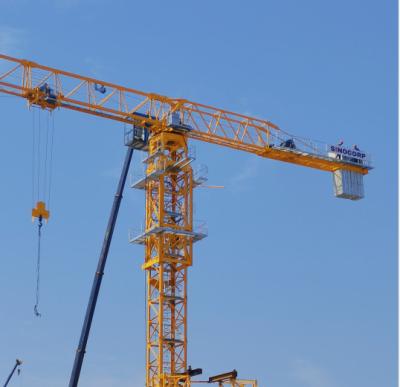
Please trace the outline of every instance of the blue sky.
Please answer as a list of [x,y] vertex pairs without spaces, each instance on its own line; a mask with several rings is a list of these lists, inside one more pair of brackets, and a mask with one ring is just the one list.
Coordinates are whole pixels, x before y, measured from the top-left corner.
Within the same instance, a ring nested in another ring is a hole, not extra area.
[[[185,1],[3,0],[0,18],[0,52],[147,91],[188,99],[271,120],[288,131],[306,137],[333,142],[341,138],[372,153],[375,169],[365,179],[366,199],[356,202],[334,199],[331,174],[276,162],[208,144],[196,143],[197,164],[207,164],[210,184],[225,185],[221,190],[199,189],[195,195],[195,218],[208,221],[209,237],[196,245],[194,263],[189,279],[189,363],[204,370],[206,375],[237,368],[241,377],[257,378],[261,387],[395,387],[397,380],[397,6],[393,0],[283,1]],[[5,378],[17,356],[24,360],[22,375],[14,380],[12,386],[49,387],[67,385],[107,218],[124,154],[122,125],[64,110],[55,113],[56,127],[51,221],[44,228],[40,319],[33,317],[35,276],[36,228],[30,221],[32,116],[23,100],[0,96],[1,132],[0,172],[2,213],[0,255],[0,378]],[[119,219],[82,372],[81,387],[132,387],[144,385],[144,275],[140,269],[144,249],[127,244],[128,229],[138,227],[144,219],[144,194],[127,188]],[[135,169],[142,155],[134,155]]]

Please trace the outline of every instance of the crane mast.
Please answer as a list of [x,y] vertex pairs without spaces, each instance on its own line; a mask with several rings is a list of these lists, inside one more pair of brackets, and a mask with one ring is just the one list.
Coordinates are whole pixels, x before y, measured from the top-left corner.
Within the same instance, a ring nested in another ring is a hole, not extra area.
[[[50,110],[64,108],[125,123],[129,125],[125,135],[125,144],[129,147],[147,152],[145,176],[133,184],[133,188],[144,189],[146,198],[145,228],[136,235],[130,236],[130,242],[143,245],[145,249],[143,268],[146,274],[146,387],[187,387],[191,385],[191,371],[187,357],[187,289],[188,269],[193,263],[193,244],[206,236],[205,230],[194,228],[193,213],[193,189],[200,184],[194,175],[191,164],[193,158],[188,147],[188,140],[193,139],[248,152],[260,156],[333,173],[336,196],[356,200],[363,197],[362,177],[372,168],[369,155],[362,151],[318,143],[289,134],[270,122],[182,99],[176,99],[144,92],[41,65],[30,61],[0,55],[0,64],[4,64],[4,70],[0,71],[0,92],[25,98],[29,104]],[[257,386],[255,381],[238,381],[235,374],[227,379],[225,374],[215,379],[220,385]]]
[[189,381],[187,358],[187,282],[188,268],[192,263],[193,242],[200,237],[193,230],[193,193],[194,181],[187,141],[183,133],[161,132],[150,138],[148,156],[145,161],[147,165],[146,178],[136,183],[135,188],[144,188],[146,192],[146,224],[144,232],[134,237],[131,242],[145,244],[145,261],[142,267],[146,272],[147,287],[146,294],[147,321],[146,332],[146,387],[165,386],[189,386]]

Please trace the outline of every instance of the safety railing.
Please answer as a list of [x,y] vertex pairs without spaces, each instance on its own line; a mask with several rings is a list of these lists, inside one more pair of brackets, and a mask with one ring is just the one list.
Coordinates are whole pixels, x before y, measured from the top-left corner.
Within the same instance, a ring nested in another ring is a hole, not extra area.
[[326,159],[339,160],[343,162],[365,167],[372,168],[372,160],[371,155],[354,145],[350,147],[346,146],[341,142],[336,145],[306,138],[292,135],[283,131],[277,133],[273,133],[270,138],[270,147],[273,148],[295,153],[301,153]]

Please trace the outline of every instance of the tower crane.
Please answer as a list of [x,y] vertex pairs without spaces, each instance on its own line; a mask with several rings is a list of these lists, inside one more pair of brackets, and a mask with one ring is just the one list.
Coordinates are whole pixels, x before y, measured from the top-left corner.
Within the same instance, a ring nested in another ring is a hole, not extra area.
[[[207,232],[194,226],[193,213],[193,191],[203,180],[193,172],[191,164],[194,158],[188,146],[189,141],[196,140],[247,152],[262,157],[333,173],[334,192],[337,197],[354,200],[364,198],[363,177],[372,168],[370,156],[356,146],[348,148],[341,143],[334,145],[324,144],[290,134],[272,122],[182,99],[178,99],[141,91],[39,64],[31,61],[0,55],[0,92],[24,98],[32,105],[51,111],[58,109],[67,109],[125,123],[125,144],[128,148],[127,160],[128,164],[133,149],[147,152],[145,162],[146,175],[132,185],[136,188],[144,190],[146,198],[145,229],[129,238],[131,242],[145,245],[145,255],[142,267],[146,273],[146,387],[158,387],[191,386],[191,376],[197,374],[188,366],[187,351],[187,273],[193,261],[193,244],[206,236]],[[84,341],[84,346],[79,348],[74,369],[75,379],[71,378],[70,387],[77,385],[86,345]],[[237,381],[236,376],[227,384],[244,386],[256,384]],[[94,309],[92,303],[92,312],[85,328],[87,338]],[[125,184],[126,170],[125,166],[120,180]],[[221,386],[225,379],[215,379]]]

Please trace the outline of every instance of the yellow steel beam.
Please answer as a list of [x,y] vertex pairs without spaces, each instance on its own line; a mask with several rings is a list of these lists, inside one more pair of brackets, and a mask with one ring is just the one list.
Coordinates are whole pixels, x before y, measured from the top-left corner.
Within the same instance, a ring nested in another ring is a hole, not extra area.
[[[145,92],[96,79],[79,75],[32,62],[3,55],[0,55],[1,70],[0,75],[0,92],[26,98],[31,104],[35,104],[47,109],[64,108],[144,127],[155,133],[166,129],[168,125],[168,116],[173,112],[178,112],[183,123],[192,129],[185,133],[190,138],[255,154],[264,157],[330,172],[342,169],[367,174],[369,169],[369,165],[359,165],[327,157],[326,150],[315,151],[315,147],[305,142],[301,144],[300,151],[282,149],[278,144],[290,135],[271,122],[198,103],[182,99],[177,99]],[[44,86],[44,80],[54,92],[56,99],[49,102],[40,87]],[[103,85],[106,94],[96,102],[96,85]]]
[[[146,197],[145,262],[143,267],[146,271],[147,285],[147,302],[146,377],[146,387],[181,387],[190,385],[190,379],[186,372],[188,368],[187,361],[187,269],[191,266],[193,238],[178,232],[191,232],[193,227],[193,176],[190,164],[180,168],[181,162],[189,157],[185,135],[165,132],[153,136],[150,140],[149,156],[153,156],[147,167],[147,176],[153,172],[159,172],[158,177],[146,182]],[[156,229],[165,231],[152,233]]]

